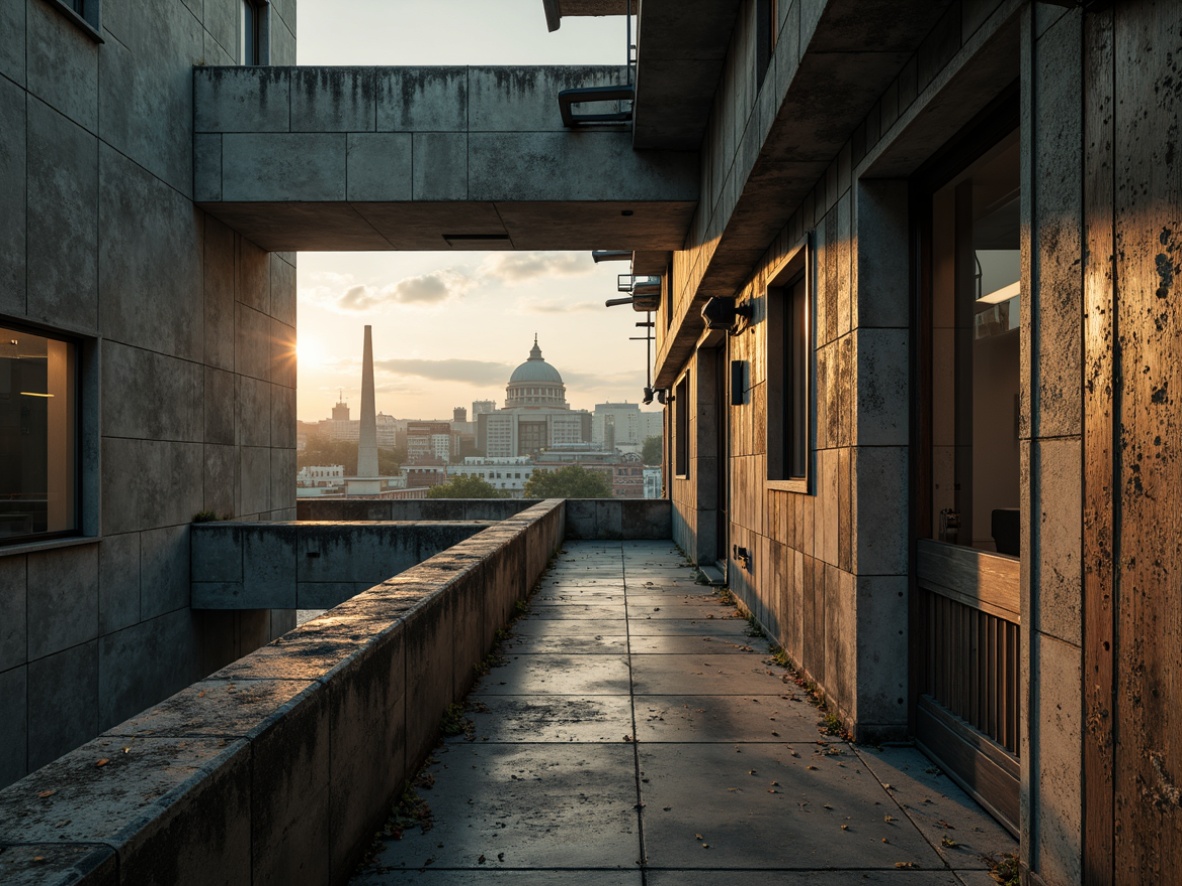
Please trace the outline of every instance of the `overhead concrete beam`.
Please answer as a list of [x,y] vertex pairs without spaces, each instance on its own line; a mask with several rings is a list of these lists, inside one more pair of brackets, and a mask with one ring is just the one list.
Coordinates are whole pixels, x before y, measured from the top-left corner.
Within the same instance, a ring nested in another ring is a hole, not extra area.
[[620,67],[563,67],[533,68],[200,68],[195,70],[195,189],[200,206],[267,250],[437,250],[461,247],[448,234],[499,236],[503,241],[470,240],[471,248],[574,249],[606,248],[668,250],[682,247],[698,196],[699,172],[696,153],[633,150],[628,127],[574,132],[563,127],[556,98],[561,89],[622,83],[627,71]]

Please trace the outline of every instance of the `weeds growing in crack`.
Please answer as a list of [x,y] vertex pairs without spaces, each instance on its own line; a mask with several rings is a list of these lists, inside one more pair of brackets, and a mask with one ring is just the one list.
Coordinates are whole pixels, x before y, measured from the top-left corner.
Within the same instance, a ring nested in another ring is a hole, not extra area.
[[474,723],[464,716],[464,707],[460,704],[452,704],[444,711],[440,725],[440,732],[445,737],[453,737],[461,735],[471,735],[474,730]]
[[789,672],[783,678],[786,683],[789,679],[806,692],[810,702],[820,709],[824,716],[818,725],[824,735],[839,737],[848,741],[853,739],[846,731],[840,717],[834,712],[829,710],[824,696],[815,683],[804,678],[794,664],[784,649],[769,638],[755,615],[739,602],[732,592],[724,589],[723,591],[731,601],[731,605],[737,605],[740,615],[745,615],[748,623],[747,636],[768,639],[771,662]]
[[991,878],[1002,886],[1020,886],[1021,880],[1021,872],[1019,859],[1016,853],[1009,853],[996,857],[987,858],[990,864],[989,874]]

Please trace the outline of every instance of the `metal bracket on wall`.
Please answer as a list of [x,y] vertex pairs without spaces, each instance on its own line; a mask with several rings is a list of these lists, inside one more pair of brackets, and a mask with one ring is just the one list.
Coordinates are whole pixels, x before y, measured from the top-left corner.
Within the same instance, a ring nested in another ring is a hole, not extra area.
[[[558,98],[563,125],[568,128],[590,125],[617,124],[632,121],[632,103],[636,89],[631,85],[611,85],[594,87],[579,87],[562,90],[558,94]],[[628,107],[615,112],[597,113],[574,113],[573,106],[577,104],[609,101],[629,102]]]

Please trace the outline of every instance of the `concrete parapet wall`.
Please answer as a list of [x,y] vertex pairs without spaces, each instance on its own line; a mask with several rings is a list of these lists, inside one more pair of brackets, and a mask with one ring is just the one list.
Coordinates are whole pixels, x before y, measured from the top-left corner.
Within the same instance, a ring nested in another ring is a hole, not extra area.
[[625,539],[644,540],[657,539],[666,540],[672,538],[672,503],[667,499],[568,499],[566,503],[566,537],[573,539]]
[[[299,520],[375,521],[388,520],[424,521],[429,520],[502,520],[536,504],[537,500],[491,499],[427,499],[423,500],[352,500],[302,501],[298,504]],[[669,499],[570,499],[566,500],[565,537],[573,539],[670,539],[672,535],[672,508]]]
[[322,500],[305,499],[297,502],[297,516],[299,520],[340,521],[384,520],[391,521],[450,520],[499,520],[515,515],[539,502],[539,500],[507,499],[440,499],[399,500],[393,499],[372,500],[344,499]]
[[79,883],[154,882],[177,884],[289,882],[307,884],[344,882],[402,787],[432,747],[444,709],[465,694],[496,635],[563,541],[565,502],[548,499],[460,542],[444,553],[383,582],[107,732],[0,792],[0,880]]
[[328,609],[488,528],[490,522],[441,520],[428,522],[405,521],[213,523],[194,524],[191,537],[191,608],[222,610],[255,609]]

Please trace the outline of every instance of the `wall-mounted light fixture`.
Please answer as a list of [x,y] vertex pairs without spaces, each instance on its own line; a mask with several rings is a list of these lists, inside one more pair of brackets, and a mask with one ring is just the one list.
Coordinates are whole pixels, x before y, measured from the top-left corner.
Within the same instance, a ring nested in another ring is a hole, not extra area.
[[719,297],[709,298],[702,309],[701,314],[707,329],[723,330],[733,334],[737,331],[740,319],[750,321],[752,314],[752,306],[748,301],[738,305],[734,299]]

